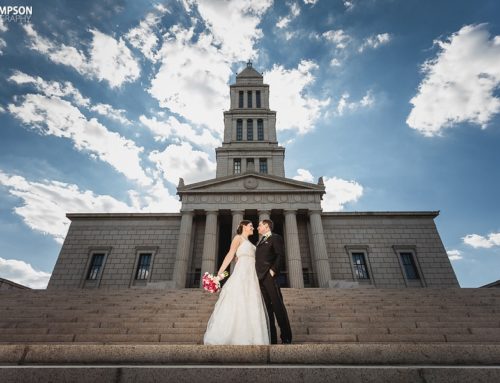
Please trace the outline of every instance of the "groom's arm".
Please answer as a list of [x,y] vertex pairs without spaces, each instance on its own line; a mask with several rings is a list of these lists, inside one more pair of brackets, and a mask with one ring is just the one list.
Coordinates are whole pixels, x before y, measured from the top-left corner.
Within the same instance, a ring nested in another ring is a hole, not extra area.
[[281,236],[277,235],[272,235],[273,241],[273,248],[276,255],[275,261],[274,262],[270,269],[274,272],[274,275],[277,275],[279,273],[281,262],[282,257],[284,257],[284,246],[283,239]]

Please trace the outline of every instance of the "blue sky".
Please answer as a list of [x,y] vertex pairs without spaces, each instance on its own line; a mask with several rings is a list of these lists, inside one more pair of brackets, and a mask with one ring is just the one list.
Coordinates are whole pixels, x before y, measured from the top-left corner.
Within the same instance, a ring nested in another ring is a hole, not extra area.
[[[189,182],[215,177],[215,154],[223,129],[222,111],[229,108],[229,85],[249,58],[271,86],[271,108],[278,112],[278,139],[286,148],[286,176],[313,182],[324,175],[327,191],[322,208],[326,211],[390,211],[441,210],[436,224],[462,287],[475,287],[500,279],[500,150],[500,30],[498,1],[361,0],[231,1],[49,1],[31,3],[33,12],[28,23],[13,17],[2,16],[0,27],[0,197],[0,276],[41,289],[46,285],[68,227],[67,212],[175,212],[180,208],[174,189],[180,176]],[[2,1],[0,5],[31,5],[27,2]]]

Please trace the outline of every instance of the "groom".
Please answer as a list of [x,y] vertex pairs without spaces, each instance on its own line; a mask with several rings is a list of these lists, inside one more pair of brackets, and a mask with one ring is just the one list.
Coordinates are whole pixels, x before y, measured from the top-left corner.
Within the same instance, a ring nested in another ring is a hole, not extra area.
[[265,303],[270,323],[271,340],[271,344],[277,344],[277,334],[274,317],[275,315],[280,329],[282,343],[287,344],[291,343],[292,339],[292,334],[286,309],[284,305],[282,295],[276,279],[279,273],[280,263],[281,258],[284,257],[284,246],[282,237],[278,234],[272,233],[273,223],[270,219],[266,219],[259,222],[257,230],[262,237],[257,244],[256,251],[256,270],[260,285],[261,290]]

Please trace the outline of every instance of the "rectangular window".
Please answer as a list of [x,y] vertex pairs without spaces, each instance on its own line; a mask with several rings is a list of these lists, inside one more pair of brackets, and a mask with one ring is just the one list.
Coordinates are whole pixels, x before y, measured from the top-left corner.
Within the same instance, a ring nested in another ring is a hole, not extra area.
[[259,141],[263,141],[264,139],[264,132],[263,121],[262,119],[258,119],[257,122],[258,135],[258,139]]
[[259,172],[262,173],[267,174],[268,172],[267,160],[266,158],[263,158],[259,159]]
[[253,158],[251,159],[247,159],[247,167],[246,165],[247,171],[253,171],[251,172],[255,171],[254,159]]
[[359,279],[369,279],[369,275],[367,267],[364,253],[352,253],[352,257],[355,274],[356,278]]
[[96,253],[92,255],[92,258],[91,263],[87,276],[87,280],[96,280],[102,267],[104,259],[105,254],[101,253]]
[[261,108],[261,93],[258,89],[256,92],[256,108]]
[[240,174],[241,172],[241,159],[234,159],[233,169],[233,173],[236,174]]
[[418,272],[413,255],[411,252],[401,252],[400,254],[402,263],[405,271],[406,276],[408,280],[413,280],[420,279]]
[[238,119],[237,122],[236,140],[238,141],[242,141],[243,137],[243,123],[241,119]]
[[247,139],[248,141],[252,141],[253,139],[253,121],[252,119],[248,119],[247,122]]
[[244,107],[244,93],[243,91],[239,91],[239,106],[237,107],[242,108]]
[[149,253],[145,254],[147,253],[143,254],[140,254],[140,256],[139,260],[135,277],[136,280],[147,280],[149,277],[150,268],[151,264],[152,254]]
[[247,91],[247,106],[248,108],[252,108],[252,91]]

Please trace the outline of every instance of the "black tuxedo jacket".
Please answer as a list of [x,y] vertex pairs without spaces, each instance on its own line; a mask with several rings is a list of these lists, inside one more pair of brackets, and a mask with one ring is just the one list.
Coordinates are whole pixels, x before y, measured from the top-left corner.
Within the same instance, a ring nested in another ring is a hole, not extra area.
[[256,248],[256,269],[257,275],[260,280],[264,278],[271,268],[277,277],[280,271],[280,263],[283,256],[284,258],[284,247],[283,238],[278,234],[272,233],[268,239],[259,243]]

